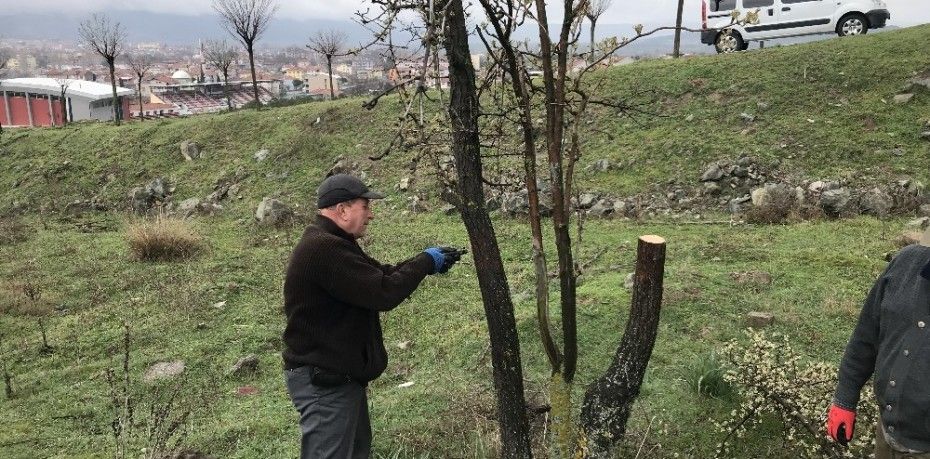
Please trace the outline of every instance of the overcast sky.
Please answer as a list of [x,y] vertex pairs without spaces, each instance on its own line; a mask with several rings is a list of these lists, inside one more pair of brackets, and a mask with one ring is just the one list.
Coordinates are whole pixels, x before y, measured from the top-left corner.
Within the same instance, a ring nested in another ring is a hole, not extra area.
[[[103,12],[115,9],[145,11],[191,15],[212,14],[210,0],[4,0],[3,14],[30,13],[67,13],[80,14],[94,12]],[[641,23],[647,26],[664,25],[674,22],[677,0],[613,0],[613,4],[598,23]],[[366,6],[366,2],[361,0],[279,0],[280,9],[277,16],[295,19],[321,19],[350,20],[354,12]],[[930,22],[930,0],[885,0],[891,12],[891,25],[908,26]],[[693,26],[699,24],[701,0],[685,0],[684,24]],[[550,1],[553,7],[562,3],[557,1]]]

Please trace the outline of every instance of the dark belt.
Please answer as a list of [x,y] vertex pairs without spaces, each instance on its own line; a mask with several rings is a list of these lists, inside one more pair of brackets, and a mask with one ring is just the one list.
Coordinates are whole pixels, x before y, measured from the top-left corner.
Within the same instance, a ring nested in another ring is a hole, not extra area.
[[298,369],[298,368],[307,367],[310,378],[311,384],[321,387],[337,387],[348,383],[352,381],[351,377],[345,374],[332,372],[312,365],[299,365],[291,367],[291,364],[286,364],[285,369],[290,371]]

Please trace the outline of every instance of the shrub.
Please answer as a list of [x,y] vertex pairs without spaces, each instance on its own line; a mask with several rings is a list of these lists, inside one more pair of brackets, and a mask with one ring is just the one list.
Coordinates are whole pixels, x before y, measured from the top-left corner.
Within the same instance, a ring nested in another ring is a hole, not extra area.
[[690,366],[686,368],[685,381],[689,388],[699,395],[715,398],[729,397],[733,391],[732,385],[725,378],[725,372],[717,353],[712,352],[692,361]]
[[183,220],[161,215],[152,220],[145,220],[130,225],[128,232],[128,238],[131,254],[134,259],[152,261],[166,261],[190,258],[200,252],[204,245],[202,238],[194,232],[193,228]]
[[29,238],[29,227],[21,222],[20,220],[14,217],[0,217],[0,246],[9,245],[13,245],[26,240]]
[[725,379],[736,386],[741,398],[740,406],[731,412],[730,417],[717,426],[724,437],[718,445],[716,457],[727,457],[727,444],[729,440],[743,437],[748,430],[758,425],[765,416],[773,417],[781,421],[783,428],[784,447],[788,450],[786,457],[868,457],[873,447],[873,436],[868,433],[869,426],[873,426],[877,418],[877,410],[871,386],[867,384],[857,414],[858,433],[846,449],[828,438],[825,432],[826,416],[837,381],[837,367],[820,362],[804,362],[792,348],[786,336],[777,342],[769,339],[764,332],[748,330],[749,344],[743,347],[733,339],[724,346],[723,354],[732,366],[724,374]]
[[765,198],[761,204],[753,207],[747,211],[746,216],[747,221],[751,223],[771,224],[784,223],[799,219],[800,215],[800,211],[796,194],[792,188],[785,186],[772,186],[766,188],[766,193]]

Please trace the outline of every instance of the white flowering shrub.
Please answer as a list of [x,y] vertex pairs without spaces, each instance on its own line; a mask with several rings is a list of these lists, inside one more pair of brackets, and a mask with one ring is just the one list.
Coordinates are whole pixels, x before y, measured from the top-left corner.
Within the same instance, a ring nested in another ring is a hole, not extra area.
[[734,339],[726,343],[721,353],[730,365],[723,377],[736,388],[741,403],[724,422],[715,422],[723,438],[717,446],[716,458],[731,457],[729,447],[738,442],[765,417],[773,417],[780,420],[783,426],[783,445],[791,457],[814,458],[868,457],[873,448],[873,435],[877,412],[871,385],[867,383],[859,405],[853,441],[846,448],[834,442],[826,435],[826,417],[837,382],[837,367],[820,362],[805,361],[793,350],[787,337],[774,334],[770,337],[763,332],[750,329],[747,333],[749,340],[748,344],[741,344]]

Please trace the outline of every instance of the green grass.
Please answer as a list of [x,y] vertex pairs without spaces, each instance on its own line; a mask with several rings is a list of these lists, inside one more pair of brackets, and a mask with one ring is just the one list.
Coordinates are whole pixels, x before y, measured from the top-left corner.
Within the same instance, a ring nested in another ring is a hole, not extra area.
[[[282,279],[287,258],[303,228],[260,229],[250,221],[260,198],[275,195],[307,215],[314,187],[338,155],[359,161],[376,187],[392,194],[378,205],[366,250],[382,261],[399,261],[435,243],[464,245],[468,237],[457,217],[402,214],[406,196],[393,187],[406,172],[409,155],[397,150],[379,163],[368,161],[389,139],[398,101],[388,98],[373,113],[362,110],[358,99],[125,125],[80,124],[58,129],[6,130],[0,144],[0,215],[23,214],[2,221],[16,237],[0,237],[0,354],[13,377],[15,397],[0,401],[0,457],[107,457],[111,452],[109,394],[101,371],[118,365],[123,320],[132,324],[132,371],[135,378],[154,361],[185,359],[191,384],[213,394],[212,402],[190,401],[194,411],[186,446],[223,458],[293,457],[298,449],[297,418],[285,392],[280,372]],[[579,177],[583,188],[619,194],[651,191],[670,180],[695,183],[705,163],[747,152],[768,162],[779,160],[783,174],[814,178],[847,178],[854,183],[883,183],[903,176],[927,181],[928,144],[916,138],[930,106],[930,92],[921,92],[907,106],[887,103],[911,73],[930,69],[930,27],[732,55],[648,62],[605,71],[601,98],[623,96],[631,86],[665,93],[651,108],[666,116],[629,121],[597,109],[582,166],[601,158],[633,162],[622,170]],[[668,240],[665,293],[658,340],[630,426],[633,444],[647,431],[655,456],[708,457],[719,438],[708,419],[727,416],[734,400],[696,395],[686,376],[725,341],[740,337],[747,311],[775,312],[774,330],[790,335],[797,349],[816,360],[837,362],[866,292],[884,264],[882,255],[893,247],[905,217],[884,221],[864,217],[851,220],[802,222],[788,226],[689,224],[671,220],[587,220],[581,257],[585,261],[606,249],[581,278],[578,292],[580,351],[575,399],[579,405],[585,385],[606,368],[622,333],[631,297],[621,284],[633,265],[638,235],[659,234]],[[427,278],[415,295],[382,320],[391,361],[383,377],[371,384],[376,457],[481,457],[495,451],[494,406],[486,327],[473,266],[465,262],[447,275]],[[175,186],[175,201],[210,193],[216,181],[242,171],[242,199],[230,198],[219,216],[194,219],[194,228],[208,246],[201,254],[184,262],[143,262],[131,260],[125,229],[135,220],[117,211],[126,207],[128,190],[163,175]],[[549,369],[537,338],[529,231],[519,220],[497,219],[495,224],[516,306],[528,399],[544,402]],[[37,321],[16,312],[17,285],[26,279],[38,284],[56,309],[47,322],[52,353],[41,353]],[[786,457],[775,422],[765,422],[761,430],[735,447],[740,457]],[[69,202],[98,196],[116,210],[72,216],[59,212]],[[221,376],[240,356],[258,354],[261,370],[255,375],[234,380]],[[736,284],[729,273],[762,270],[772,275],[771,285]],[[200,143],[207,158],[184,163],[177,145],[188,138]],[[421,169],[413,184],[438,208],[430,172]],[[759,117],[748,134],[738,116],[742,110]],[[901,145],[908,153],[896,158],[875,152]],[[271,150],[270,160],[257,163],[251,155],[261,147]],[[257,396],[236,396],[237,386],[256,386]],[[875,120],[875,131],[862,130],[864,116]]]

